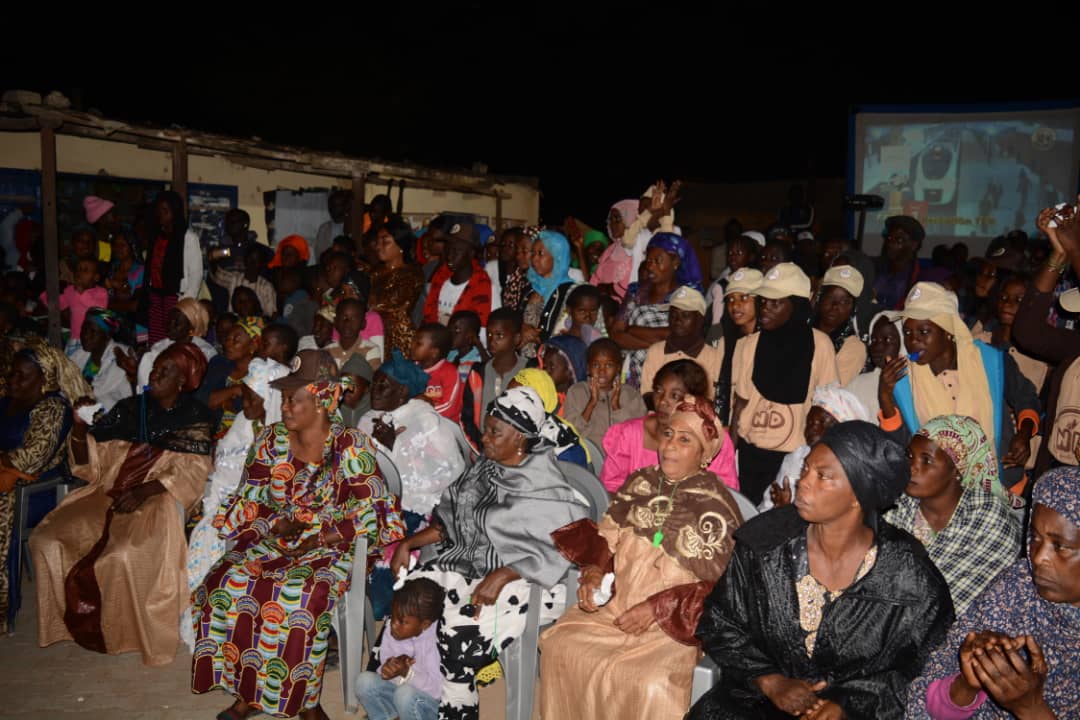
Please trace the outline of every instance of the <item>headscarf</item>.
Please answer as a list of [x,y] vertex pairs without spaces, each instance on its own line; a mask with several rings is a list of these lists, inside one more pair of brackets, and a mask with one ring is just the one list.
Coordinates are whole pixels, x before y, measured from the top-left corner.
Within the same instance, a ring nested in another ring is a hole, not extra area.
[[752,381],[763,397],[772,402],[789,405],[802,404],[807,397],[816,342],[810,325],[811,309],[807,298],[790,296],[793,309],[790,319],[782,326],[772,330],[761,329],[755,354],[753,360]]
[[908,354],[904,340],[903,325],[903,319],[899,312],[891,310],[885,310],[874,315],[869,322],[867,329],[867,338],[871,335],[875,327],[880,319],[884,319],[892,324],[898,332],[900,345],[900,357],[907,357]]
[[407,389],[410,398],[422,395],[426,392],[430,376],[415,363],[406,359],[399,349],[393,348],[390,360],[380,365],[378,371],[382,373]]
[[539,232],[537,239],[541,241],[553,258],[553,267],[549,276],[545,278],[539,275],[533,267],[529,267],[527,274],[531,286],[542,298],[545,303],[558,288],[562,284],[573,281],[568,274],[570,266],[570,250],[569,243],[565,236],[560,233],[549,230],[544,230]]
[[582,442],[580,434],[573,425],[556,414],[559,408],[559,395],[551,378],[546,371],[535,368],[524,368],[512,378],[523,387],[532,390],[541,401],[544,410],[548,416],[548,421],[541,426],[540,433],[554,446],[557,456],[573,446],[581,446],[585,454],[586,460],[590,460],[588,451]]
[[186,316],[193,329],[193,336],[198,337],[204,337],[208,331],[209,325],[209,316],[207,311],[198,300],[190,297],[180,299],[174,307]]
[[862,402],[853,394],[834,383],[816,387],[812,399],[812,405],[820,407],[831,415],[839,423],[858,420],[865,422],[872,422],[869,412]]
[[692,395],[685,395],[670,417],[669,424],[679,422],[688,426],[690,431],[701,444],[703,449],[703,465],[708,466],[720,451],[724,436],[720,425],[710,402],[704,398],[699,398]]
[[545,412],[550,413],[556,412],[558,408],[558,395],[553,381],[546,371],[536,368],[523,368],[512,378],[523,386],[534,390],[541,401]]
[[487,415],[505,422],[526,437],[526,449],[531,453],[540,453],[554,448],[554,443],[542,433],[544,426],[551,422],[540,397],[532,387],[515,387],[505,391],[497,398],[491,402],[487,410]]
[[966,489],[977,485],[1008,502],[1010,498],[1000,482],[997,458],[992,445],[978,422],[970,417],[958,415],[947,415],[934,418],[925,423],[916,434],[930,440],[951,459],[961,477],[961,485]]
[[318,310],[316,314],[326,320],[332,325],[336,322],[336,307],[332,305],[325,305]]
[[340,416],[335,417],[343,393],[354,388],[355,384],[350,376],[317,381],[307,384],[304,388],[308,393],[314,396],[317,403],[326,410],[332,421],[340,421]]
[[[638,217],[639,199],[627,199],[618,202],[613,205],[611,209],[617,211],[622,218],[626,231]],[[610,209],[608,215],[608,220],[606,224],[607,234],[613,244],[621,243],[622,237],[613,237],[610,222]]]
[[271,386],[272,382],[289,374],[289,368],[271,359],[255,358],[250,361],[247,374],[242,382],[263,399],[265,412],[264,427],[279,422],[281,416],[281,392]]
[[97,307],[90,307],[86,313],[85,318],[94,322],[97,327],[111,338],[115,337],[121,326],[121,318],[119,314],[114,311],[108,309]]
[[301,262],[306,263],[309,258],[310,254],[307,242],[302,236],[294,234],[286,237],[277,243],[273,257],[268,264],[269,269],[282,266],[282,252],[287,247],[291,247],[298,253]]
[[947,394],[929,366],[909,361],[908,368],[915,409],[919,418],[933,418],[944,415],[961,414],[973,417],[982,427],[991,443],[996,446],[996,428],[991,391],[980,352],[967,326],[959,314],[956,294],[934,283],[918,282],[908,293],[902,313],[904,318],[927,319],[952,336],[956,345],[957,371],[959,378],[959,397],[955,403]]
[[252,316],[239,318],[236,322],[235,325],[243,330],[251,339],[260,338],[265,327],[265,321],[262,317]]
[[585,380],[587,376],[587,346],[580,338],[567,334],[551,336],[539,349],[537,356],[540,368],[544,370],[547,354],[553,352],[561,354],[566,360],[571,371],[571,382],[574,383]]
[[702,285],[702,275],[696,253],[688,241],[684,238],[673,233],[661,233],[654,234],[647,246],[646,253],[649,249],[658,248],[679,258],[680,264],[676,272],[675,286],[689,286],[700,292],[704,292]]
[[47,345],[41,345],[37,347],[26,347],[14,354],[16,359],[22,358],[28,360],[37,367],[43,377],[42,390],[44,394],[59,392],[58,375],[58,360],[56,356],[55,349]]
[[155,361],[155,365],[167,358],[172,359],[177,366],[184,381],[181,388],[182,392],[192,392],[200,387],[208,366],[206,358],[202,351],[192,343],[186,342],[174,342],[159,354]]
[[1075,527],[1080,528],[1080,468],[1073,466],[1063,466],[1049,471],[1040,477],[1034,486],[1032,498],[1033,505],[1040,504],[1056,512],[1067,520]]
[[59,392],[72,403],[83,397],[93,397],[93,391],[91,386],[82,375],[82,371],[62,352],[48,344],[46,340],[36,335],[27,338],[26,350],[30,351],[30,355],[23,355],[37,366],[43,374],[43,393]]
[[864,513],[864,522],[876,535],[880,513],[895,502],[910,481],[910,469],[905,449],[891,438],[875,424],[861,421],[850,421],[837,424],[825,432],[820,442],[830,449],[843,467],[852,489]]

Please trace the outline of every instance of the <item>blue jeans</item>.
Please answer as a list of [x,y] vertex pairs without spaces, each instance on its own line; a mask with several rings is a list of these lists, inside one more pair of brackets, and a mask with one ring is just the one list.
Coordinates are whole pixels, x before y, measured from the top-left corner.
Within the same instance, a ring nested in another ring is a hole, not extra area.
[[357,697],[364,708],[369,720],[391,720],[396,717],[402,720],[436,720],[440,701],[406,683],[399,686],[390,681],[383,679],[378,672],[367,671],[360,674],[357,681]]

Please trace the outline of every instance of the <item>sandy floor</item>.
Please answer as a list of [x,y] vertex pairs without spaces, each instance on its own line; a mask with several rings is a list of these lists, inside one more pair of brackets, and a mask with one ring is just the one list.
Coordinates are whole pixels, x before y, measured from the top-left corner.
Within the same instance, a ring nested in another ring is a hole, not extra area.
[[[106,656],[87,651],[71,642],[60,643],[44,649],[37,647],[36,636],[37,628],[34,586],[24,580],[23,589],[24,600],[14,635],[0,638],[0,692],[4,698],[0,718],[54,718],[77,717],[89,720],[193,720],[203,718],[210,720],[231,703],[231,698],[220,692],[197,696],[190,691],[190,655],[182,651],[171,665],[159,669],[143,666],[138,655]],[[336,669],[326,672],[322,705],[331,718],[364,718],[363,711],[351,716],[344,711],[340,672]],[[481,720],[499,720],[505,717],[505,685],[500,681],[481,691]]]

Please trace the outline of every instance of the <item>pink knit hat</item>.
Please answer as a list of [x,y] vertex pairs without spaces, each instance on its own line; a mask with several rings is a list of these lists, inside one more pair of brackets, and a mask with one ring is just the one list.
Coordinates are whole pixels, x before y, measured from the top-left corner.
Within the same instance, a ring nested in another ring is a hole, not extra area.
[[114,207],[114,203],[96,196],[88,196],[83,200],[83,205],[86,217],[88,223],[94,224]]

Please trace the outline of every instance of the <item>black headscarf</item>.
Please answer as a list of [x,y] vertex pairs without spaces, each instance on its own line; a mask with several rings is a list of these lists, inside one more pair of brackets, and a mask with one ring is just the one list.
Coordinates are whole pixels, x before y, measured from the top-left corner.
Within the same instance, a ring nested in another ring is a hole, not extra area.
[[910,470],[904,447],[893,440],[875,424],[862,421],[849,421],[835,425],[826,432],[820,442],[830,449],[843,467],[853,491],[864,512],[864,523],[877,534],[880,512],[894,504],[910,480]]
[[[811,306],[806,298],[791,296],[793,310],[790,319],[782,326],[774,330],[761,329],[755,356],[752,377],[754,385],[766,400],[781,404],[802,404],[810,392],[809,384],[815,346],[811,325]],[[734,350],[728,350],[725,342],[725,354]]]
[[727,427],[730,422],[732,377],[733,371],[733,360],[736,343],[743,337],[742,331],[731,318],[730,313],[725,312],[720,323],[724,345],[724,351],[719,378],[716,382],[715,410],[717,417],[723,426]]

